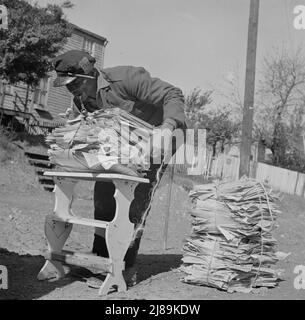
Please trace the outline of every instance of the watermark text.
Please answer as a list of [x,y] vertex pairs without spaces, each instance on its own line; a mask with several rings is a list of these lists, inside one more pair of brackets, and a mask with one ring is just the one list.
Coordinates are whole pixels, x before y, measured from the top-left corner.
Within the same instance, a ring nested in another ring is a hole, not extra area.
[[7,30],[8,28],[8,13],[7,9],[4,5],[0,5],[0,29],[4,29]]
[[8,271],[6,267],[2,265],[0,265],[0,290],[7,290],[8,288]]

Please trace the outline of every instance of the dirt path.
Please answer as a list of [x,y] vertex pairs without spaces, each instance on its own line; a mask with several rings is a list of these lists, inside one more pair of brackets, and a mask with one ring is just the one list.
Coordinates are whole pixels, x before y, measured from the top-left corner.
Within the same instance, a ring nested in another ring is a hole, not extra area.
[[[305,265],[305,199],[285,195],[282,201],[282,214],[278,220],[279,227],[274,234],[279,243],[279,250],[292,253],[284,262],[278,263],[277,267],[285,269],[285,279],[277,288],[257,290],[254,294],[229,294],[212,288],[189,285],[179,281],[182,276],[177,270],[181,262],[182,253],[181,251],[183,238],[189,233],[190,225],[187,214],[188,202],[187,192],[181,185],[181,181],[177,180],[173,187],[173,194],[168,242],[169,250],[164,250],[162,238],[164,222],[163,212],[165,212],[168,176],[163,177],[162,184],[157,192],[141,245],[140,254],[138,258],[139,276],[139,283],[124,293],[112,293],[105,297],[98,297],[96,289],[89,288],[83,279],[68,277],[55,282],[40,282],[35,279],[45,260],[41,255],[46,249],[43,228],[45,215],[53,211],[53,194],[43,191],[34,184],[26,185],[21,181],[16,182],[8,170],[0,170],[0,265],[4,265],[8,268],[9,278],[9,290],[0,290],[0,299],[151,299],[181,299],[185,300],[200,299],[305,299],[305,290],[294,290],[293,282],[296,275],[293,272],[296,265]],[[75,227],[67,244],[68,248],[86,251],[90,250],[93,238],[92,230],[80,227]],[[83,200],[76,203],[75,210],[86,216],[92,216],[92,206],[91,195],[92,185],[84,184],[79,189],[80,196]]]

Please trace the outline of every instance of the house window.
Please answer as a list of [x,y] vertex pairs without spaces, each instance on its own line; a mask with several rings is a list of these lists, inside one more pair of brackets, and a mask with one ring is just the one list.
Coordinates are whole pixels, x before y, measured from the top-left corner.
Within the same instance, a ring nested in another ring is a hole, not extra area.
[[47,98],[49,83],[49,77],[48,77],[41,80],[39,85],[35,88],[34,89],[32,99],[33,104],[36,104],[34,105],[45,107],[47,103]]
[[83,49],[87,52],[94,57],[95,55],[95,42],[91,41],[87,39],[84,39]]
[[0,89],[1,93],[1,94],[8,95],[14,95],[15,87],[9,83],[5,81],[1,81]]
[[8,95],[12,94],[12,85],[11,85],[7,83],[5,83],[4,86],[4,93],[6,94],[10,94]]

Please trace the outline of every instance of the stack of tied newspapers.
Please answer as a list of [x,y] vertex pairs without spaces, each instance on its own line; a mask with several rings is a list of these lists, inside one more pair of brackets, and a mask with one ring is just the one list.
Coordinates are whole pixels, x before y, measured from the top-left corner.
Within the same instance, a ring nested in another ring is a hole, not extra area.
[[92,172],[108,172],[127,173],[124,169],[129,168],[132,175],[141,175],[141,173],[149,169],[149,158],[147,145],[154,127],[149,124],[121,109],[115,108],[111,108],[81,115],[72,120],[67,120],[64,126],[55,129],[52,133],[48,135],[46,141],[50,147],[48,151],[50,161],[58,167],[65,171]]
[[192,223],[192,231],[190,236],[186,238],[183,247],[183,263],[180,269],[184,273],[183,282],[199,285],[205,285],[232,292],[249,292],[256,287],[275,287],[281,279],[283,270],[274,269],[270,267],[279,260],[284,259],[287,255],[276,250],[277,242],[272,236],[272,232],[276,226],[276,219],[280,212],[275,202],[277,198],[269,188],[261,183],[251,179],[245,178],[235,182],[216,184],[197,185],[190,193],[193,206],[190,212]]

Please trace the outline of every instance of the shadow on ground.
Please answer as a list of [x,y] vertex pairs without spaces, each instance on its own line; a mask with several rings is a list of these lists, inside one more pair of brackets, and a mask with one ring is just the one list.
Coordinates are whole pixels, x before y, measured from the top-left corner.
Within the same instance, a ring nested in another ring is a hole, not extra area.
[[[8,290],[0,290],[0,300],[14,299],[23,300],[28,300],[37,299],[47,295],[53,291],[64,287],[76,281],[86,281],[85,277],[82,279],[67,275],[66,277],[55,281],[37,281],[37,275],[44,264],[45,260],[43,256],[19,255],[4,249],[0,249],[0,264],[5,266],[8,270]],[[139,283],[159,274],[170,271],[180,266],[181,262],[181,255],[171,254],[152,254],[154,255],[140,254],[137,261],[138,277],[138,283]]]
[[181,261],[182,255],[172,254],[152,254],[154,255],[146,254],[140,254],[137,259],[138,278],[138,282],[143,281],[155,275],[166,272],[170,271],[177,268],[181,265]]
[[0,300],[13,299],[19,299],[26,300],[37,299],[47,294],[56,289],[67,285],[77,280],[70,277],[66,277],[57,281],[38,281],[37,276],[45,261],[44,257],[40,256],[20,255],[0,248],[0,264],[6,267],[8,271],[8,290],[0,290]]

